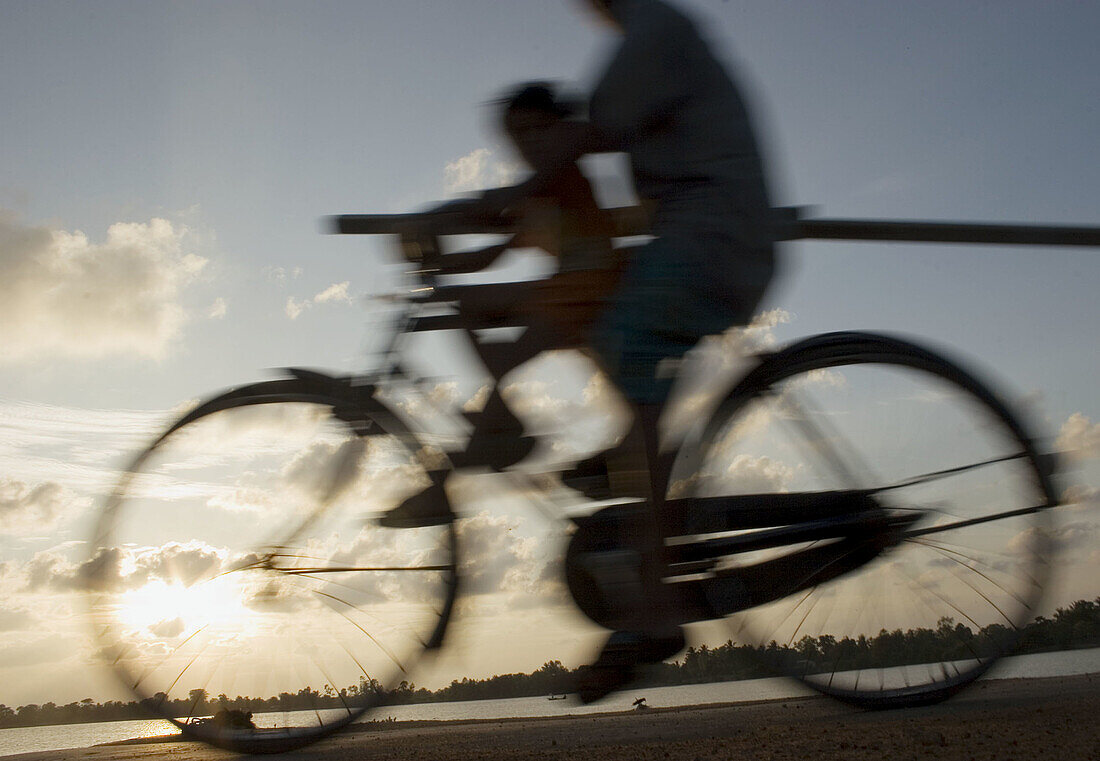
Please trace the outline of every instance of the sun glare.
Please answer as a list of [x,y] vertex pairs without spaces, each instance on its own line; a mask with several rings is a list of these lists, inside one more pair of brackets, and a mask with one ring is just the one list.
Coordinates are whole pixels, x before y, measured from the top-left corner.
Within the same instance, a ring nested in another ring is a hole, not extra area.
[[126,627],[140,631],[149,638],[170,642],[188,635],[201,627],[211,625],[231,629],[244,626],[248,618],[244,605],[245,591],[231,576],[223,576],[190,586],[155,581],[125,594],[120,602],[118,618]]

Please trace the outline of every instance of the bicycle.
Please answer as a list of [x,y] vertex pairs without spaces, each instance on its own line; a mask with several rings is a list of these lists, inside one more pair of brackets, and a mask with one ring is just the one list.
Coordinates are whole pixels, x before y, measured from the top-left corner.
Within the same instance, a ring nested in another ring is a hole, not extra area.
[[[308,744],[364,716],[403,682],[419,657],[440,650],[463,583],[460,565],[463,525],[451,504],[439,525],[387,530],[376,519],[450,470],[468,443],[468,424],[435,406],[425,385],[404,361],[403,338],[431,330],[478,330],[448,308],[481,286],[443,286],[437,271],[421,266],[375,372],[349,377],[302,369],[215,395],[180,417],[130,463],[103,510],[93,543],[89,577],[99,642],[129,689],[147,708],[198,740],[240,752],[276,752]],[[668,497],[682,506],[664,532],[662,579],[679,603],[679,623],[729,618],[739,641],[756,644],[769,666],[828,696],[862,707],[888,708],[932,703],[957,693],[1010,651],[1034,614],[1050,565],[1049,510],[1057,506],[1053,456],[1039,452],[1035,437],[986,383],[954,361],[908,340],[876,333],[844,332],[816,336],[752,357],[748,371],[718,397],[680,444]],[[552,476],[508,471],[509,477],[570,525],[565,578],[575,602],[589,618],[612,629],[624,607],[640,603],[600,572],[600,557],[632,549],[617,541],[645,507],[591,502],[577,515],[577,497]],[[429,265],[441,218],[348,216],[337,218],[341,233],[398,233],[404,254]],[[210,711],[212,692],[222,693],[215,704],[253,713],[260,722],[282,710],[283,727],[235,728],[192,719]],[[875,651],[866,639],[880,633],[915,633],[906,659]],[[449,423],[428,431],[410,424],[415,404]],[[446,233],[485,232],[487,226],[446,219]],[[618,214],[620,226],[637,225],[637,211]]]

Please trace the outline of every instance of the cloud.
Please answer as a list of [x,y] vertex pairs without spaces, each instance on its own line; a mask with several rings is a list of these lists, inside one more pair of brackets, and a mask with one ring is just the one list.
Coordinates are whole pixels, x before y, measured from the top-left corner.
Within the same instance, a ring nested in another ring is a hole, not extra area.
[[1023,555],[1030,552],[1037,552],[1047,545],[1064,562],[1074,562],[1080,558],[1079,553],[1086,553],[1094,547],[1099,529],[1096,524],[1088,520],[1074,520],[1047,530],[1034,527],[1023,530],[1009,541],[1006,548],[1013,555]]
[[119,592],[139,588],[150,582],[156,580],[190,586],[201,579],[213,577],[220,569],[228,553],[201,542],[193,541],[185,544],[171,542],[159,547],[121,547],[99,548],[94,556],[75,564],[52,550],[37,553],[26,565],[23,570],[27,590],[33,592],[70,592],[91,589],[106,592]]
[[314,303],[324,303],[332,301],[348,303],[351,303],[352,299],[348,294],[349,281],[344,281],[340,283],[333,284],[316,295],[313,299]]
[[[705,337],[685,358],[679,371],[665,415],[664,425],[665,435],[673,441],[679,440],[701,421],[708,420],[719,402],[733,386],[756,362],[755,356],[760,352],[775,346],[778,341],[773,331],[777,326],[791,322],[792,314],[778,307],[756,315],[748,325],[730,328],[720,335]],[[817,371],[822,375],[830,371]]]
[[55,482],[46,482],[31,486],[24,482],[8,478],[0,478],[0,535],[51,529],[58,520],[67,513],[74,502],[75,496]]
[[188,317],[182,302],[184,292],[208,261],[184,250],[188,229],[157,217],[146,223],[116,223],[108,228],[105,242],[93,243],[84,233],[21,225],[12,214],[0,211],[0,330],[4,335],[5,350],[0,362],[24,362],[56,357],[91,359],[129,354],[160,360],[180,336]]
[[550,462],[572,461],[589,453],[610,447],[624,435],[630,424],[630,412],[621,395],[610,380],[585,355],[570,351],[550,351],[527,363],[506,377],[501,391],[509,407],[521,420],[528,431],[542,435],[548,448],[533,457]]
[[0,401],[0,477],[20,479],[28,486],[57,479],[59,468],[63,469],[65,487],[86,494],[91,490],[101,491],[110,487],[117,477],[119,458],[134,451],[137,447],[148,442],[170,419],[171,413],[164,411],[140,411],[121,409],[95,409],[58,406],[27,402]]
[[473,595],[512,592],[529,591],[534,583],[541,575],[534,553],[534,540],[516,535],[516,522],[505,516],[493,516],[483,512],[463,520],[458,526],[458,535],[463,554],[460,572],[462,576],[464,593]]
[[726,475],[732,485],[747,493],[762,493],[785,492],[794,474],[794,470],[791,466],[768,457],[753,457],[749,455],[737,455],[728,468]]
[[264,268],[263,272],[268,278],[280,284],[284,284],[289,279],[297,279],[302,275],[303,269],[297,266],[289,269],[281,266],[272,266]]
[[492,389],[490,385],[486,384],[479,387],[477,391],[468,399],[462,405],[462,410],[466,412],[480,411],[485,405],[491,393]]
[[1083,484],[1073,484],[1065,488],[1061,496],[1061,503],[1076,510],[1094,510],[1100,507],[1100,488],[1087,486]]
[[1093,424],[1088,417],[1079,412],[1074,412],[1062,425],[1055,443],[1056,449],[1064,454],[1070,459],[1084,459],[1100,457],[1100,423]]
[[289,297],[286,303],[284,311],[288,318],[295,321],[311,304],[308,300],[304,301],[298,300],[293,297]]
[[73,653],[72,640],[56,637],[38,639],[32,642],[19,643],[6,647],[0,648],[0,668],[14,668],[34,666],[53,665],[66,660]]
[[163,639],[170,639],[178,636],[184,631],[185,625],[182,618],[177,617],[170,620],[162,621],[149,627],[149,631],[157,637]]
[[227,303],[225,299],[218,296],[207,310],[207,317],[211,319],[221,319],[227,314]]
[[36,622],[34,617],[28,612],[22,609],[4,609],[0,608],[0,632],[30,630]]
[[459,193],[506,185],[512,182],[517,174],[516,167],[512,164],[495,159],[491,151],[485,148],[479,148],[466,155],[446,164],[444,171],[444,188],[449,193]]
[[316,304],[333,303],[353,303],[353,299],[348,293],[350,281],[345,281],[333,284],[324,289],[311,298],[299,299],[292,296],[288,298],[284,310],[287,316],[292,320],[297,319],[302,313]]
[[378,447],[370,446],[374,440],[363,437],[349,437],[338,443],[326,441],[315,442],[299,452],[282,470],[282,482],[308,499],[306,505],[324,504],[347,491],[361,486],[364,466],[368,465],[367,456],[368,446],[373,452]]

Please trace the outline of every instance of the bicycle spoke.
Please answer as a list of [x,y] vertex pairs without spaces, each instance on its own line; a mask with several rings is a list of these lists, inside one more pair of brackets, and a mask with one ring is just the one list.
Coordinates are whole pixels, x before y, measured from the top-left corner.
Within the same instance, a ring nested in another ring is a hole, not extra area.
[[903,535],[903,539],[913,539],[939,533],[944,533],[970,527],[1004,520],[1010,518],[1029,515],[1050,509],[1050,505],[1036,505],[1030,507],[1007,511],[956,522],[918,529],[907,530]]
[[[973,557],[965,555],[959,552],[940,547],[928,542],[917,542],[935,551],[944,557],[977,574],[1009,596],[1026,606],[1027,602],[1023,597],[1011,589],[998,582],[990,576],[972,565],[977,564],[987,565],[992,568],[991,565]],[[960,557],[969,562],[963,562]]]
[[[369,443],[356,434],[372,418],[351,409],[345,422],[329,413],[347,401],[278,405],[299,381],[279,381],[282,397],[256,393],[265,400],[261,416],[247,394],[224,404],[210,403],[135,459],[132,473],[122,476],[96,531],[97,547],[120,547],[122,569],[136,568],[137,588],[100,593],[101,640],[118,642],[116,667],[137,697],[167,719],[180,705],[176,693],[195,689],[250,698],[240,705],[227,698],[222,708],[274,706],[285,715],[278,719],[279,733],[255,733],[200,724],[183,730],[241,752],[287,749],[319,737],[359,715],[407,676],[428,643],[438,642],[453,607],[456,569],[454,525],[398,530],[382,528],[373,519],[400,502],[412,482],[426,479],[412,437],[395,418],[373,429]],[[363,678],[371,687],[359,701],[339,692],[341,687]],[[204,711],[202,703],[192,704],[191,713]]]
[[[1002,610],[1000,606],[988,597],[988,595],[958,573],[957,569],[953,568],[952,573],[958,580],[970,588],[983,599],[1013,628],[1017,628],[1010,616]],[[956,559],[949,556],[945,553],[939,553],[953,561],[957,565],[979,574],[988,580],[988,577],[961,563]]]
[[147,669],[143,675],[139,677],[137,681],[133,683],[132,689],[136,689],[143,683],[146,678],[168,662],[169,658],[180,650],[199,634],[208,627],[204,626],[198,629],[190,635],[178,645],[155,666]]
[[868,493],[874,494],[886,491],[895,490],[930,482],[991,465],[1002,463],[1029,457],[1028,452],[1018,452],[1013,454],[997,457],[965,465],[936,471],[918,475],[897,483],[870,489]]
[[[809,616],[813,611],[817,603],[817,599],[814,599],[807,608],[798,624],[794,629],[787,643],[789,647],[797,637],[799,632]],[[809,588],[806,594],[796,607],[800,606],[805,600],[809,598],[817,592],[817,586]]]
[[[969,555],[962,550],[969,552],[984,552],[988,554],[997,556],[1013,563],[1014,569],[1019,563],[1018,554],[1014,554],[992,551],[959,544],[946,542],[941,539],[931,539],[922,537],[911,541],[915,544],[932,547],[953,553],[967,560],[983,565],[992,570],[1000,570],[992,561],[986,561],[974,556]],[[1026,582],[1032,588],[1041,588],[1041,582],[1032,574],[1027,573],[1025,566],[1014,575],[1003,571],[1004,575]]]
[[[991,645],[1001,648],[1011,643],[1030,617],[1047,572],[1042,529],[1053,504],[1044,460],[1032,450],[1034,440],[996,397],[962,369],[912,343],[877,335],[847,334],[808,340],[768,358],[718,410],[723,417],[706,426],[699,476],[679,475],[685,493],[717,507],[728,496],[730,509],[747,510],[755,495],[786,493],[771,503],[782,508],[774,526],[795,525],[791,537],[810,536],[797,517],[817,514],[813,496],[851,490],[881,508],[886,522],[848,531],[849,514],[821,518],[844,546],[808,554],[796,572],[799,545],[775,546],[760,540],[739,542],[754,551],[742,557],[744,570],[758,563],[774,593],[793,592],[738,616],[739,635],[763,650],[774,639],[776,664],[816,689],[860,705],[878,707],[901,706],[943,699],[982,673],[1001,651],[985,654]],[[911,636],[928,663],[907,665],[901,649]],[[996,625],[995,642],[978,641],[983,625]],[[823,372],[839,371],[844,383],[821,383]],[[936,629],[942,617],[961,623],[950,631]],[[817,653],[807,670],[798,653]],[[816,637],[816,650],[800,640]],[[767,515],[741,523],[766,523]]]
[[454,565],[446,565],[404,566],[340,566],[293,568],[277,568],[273,570],[285,575],[303,575],[312,576],[320,574],[337,573],[362,572],[452,572],[456,569]]
[[[917,579],[913,578],[909,573],[902,571],[908,580],[913,590],[919,593],[919,596],[927,597],[929,595],[939,600],[960,615],[980,632],[982,626],[964,610],[936,590],[920,583]],[[969,642],[961,637],[956,631],[952,630],[953,634],[964,647],[969,650],[976,660],[982,663],[982,658],[974,651]],[[929,609],[935,612],[930,605]]]
[[793,417],[781,419],[792,424],[799,429],[800,436],[795,436],[795,441],[807,447],[807,449],[822,459],[828,468],[832,470],[842,488],[853,489],[861,489],[861,483],[852,470],[845,463],[835,448],[828,444],[828,439],[821,430],[820,426],[812,422],[802,406],[801,407],[789,392],[783,396],[784,403],[793,406],[796,413]]
[[[337,610],[335,612],[360,631],[370,639],[399,669],[403,674],[407,674],[408,670],[402,662],[372,634],[348,616],[343,611]],[[353,605],[345,601],[338,597],[318,590],[311,590],[313,594],[333,600],[352,609],[358,609]]]
[[305,519],[294,528],[286,537],[283,542],[290,543],[297,539],[324,517],[335,501],[337,497],[345,491],[354,475],[358,472],[357,462],[362,456],[365,451],[365,439],[356,438],[348,440],[356,444],[347,448],[328,482],[328,487],[323,498],[319,501],[319,505],[308,514]]

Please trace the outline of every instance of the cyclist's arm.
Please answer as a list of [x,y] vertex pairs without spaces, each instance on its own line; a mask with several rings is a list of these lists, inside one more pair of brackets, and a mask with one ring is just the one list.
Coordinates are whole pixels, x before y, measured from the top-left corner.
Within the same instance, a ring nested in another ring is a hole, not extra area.
[[605,142],[587,121],[571,120],[560,122],[554,126],[553,145],[531,177],[516,185],[484,191],[477,201],[477,213],[489,216],[496,216],[514,210],[517,204],[526,198],[543,194],[562,172],[577,161],[584,154],[604,151]]
[[511,239],[504,243],[476,250],[459,252],[444,255],[441,264],[446,274],[464,274],[479,271],[493,264],[507,249],[513,245]]
[[678,109],[679,105],[697,84],[698,77],[693,74],[706,47],[690,21],[671,8],[655,4],[630,9],[630,22],[622,41],[592,93],[589,104],[589,115],[597,141],[605,151],[626,151],[635,135],[657,127]]

